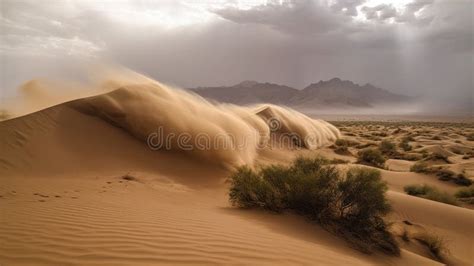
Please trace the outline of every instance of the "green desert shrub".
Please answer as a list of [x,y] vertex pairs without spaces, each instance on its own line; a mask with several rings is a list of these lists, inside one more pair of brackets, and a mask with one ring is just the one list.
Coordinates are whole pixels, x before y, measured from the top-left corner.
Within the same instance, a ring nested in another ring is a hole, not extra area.
[[412,172],[421,173],[430,173],[432,171],[430,165],[429,167],[428,163],[422,161],[418,161],[420,162],[417,162],[410,167],[410,171]]
[[463,198],[474,197],[474,185],[471,185],[471,186],[464,188],[459,189],[456,193],[455,196],[458,198]]
[[433,189],[433,187],[426,185],[408,185],[404,187],[404,191],[408,194],[414,196],[426,195],[427,193]]
[[464,186],[468,186],[472,185],[472,181],[463,174],[458,174],[456,178],[452,179],[454,180],[452,181],[458,185]]
[[453,179],[455,175],[456,174],[452,171],[448,169],[441,169],[436,172],[436,177],[437,175],[439,179],[443,181],[449,181]]
[[379,146],[380,151],[384,154],[391,155],[396,154],[396,147],[394,143],[388,140],[382,140]]
[[362,168],[352,168],[344,175],[334,166],[329,164],[328,160],[320,159],[297,158],[290,166],[280,166],[276,165],[264,166],[257,170],[252,170],[247,167],[238,168],[230,177],[230,202],[235,206],[247,208],[258,208],[276,212],[291,211],[300,214],[321,225],[328,230],[342,237],[355,247],[364,252],[370,253],[377,249],[390,254],[399,255],[399,248],[393,237],[388,231],[388,227],[382,217],[390,211],[390,206],[385,196],[387,185],[382,181],[378,170]]
[[385,158],[379,150],[375,148],[365,148],[367,149],[360,150],[358,153],[358,158],[357,162],[363,164],[369,165],[381,168],[383,168],[386,160]]
[[343,139],[338,139],[335,141],[335,145],[338,146],[349,146],[347,140]]
[[455,197],[462,201],[470,204],[474,204],[474,185],[471,185],[468,187],[460,189],[455,193]]
[[438,153],[427,153],[425,150],[424,159],[426,161],[431,160],[436,161],[438,160],[443,161],[449,164],[448,157],[442,154]]
[[426,199],[440,202],[448,204],[457,206],[458,204],[455,198],[451,195],[445,192],[440,191],[434,187],[425,184],[423,185],[408,185],[404,187],[404,191],[408,194],[414,196],[421,197]]
[[338,154],[350,154],[349,150],[348,149],[349,146],[353,146],[355,142],[352,142],[348,140],[344,139],[337,139],[335,142],[334,148],[334,152]]

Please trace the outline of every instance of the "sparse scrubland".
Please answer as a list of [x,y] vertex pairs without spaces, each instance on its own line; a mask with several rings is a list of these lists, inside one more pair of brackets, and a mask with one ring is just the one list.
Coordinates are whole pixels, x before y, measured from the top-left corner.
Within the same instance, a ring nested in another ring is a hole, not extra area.
[[290,166],[274,165],[264,166],[256,170],[244,166],[237,169],[230,177],[230,200],[233,205],[244,208],[257,208],[279,213],[289,211],[299,214],[321,225],[328,230],[342,237],[352,245],[361,251],[369,253],[379,250],[392,255],[399,255],[400,250],[395,240],[388,230],[388,226],[382,217],[390,211],[390,205],[385,196],[387,185],[382,181],[378,170],[363,168],[352,168],[344,174],[334,166],[328,164],[327,160],[320,158],[311,159],[305,158],[298,158]]

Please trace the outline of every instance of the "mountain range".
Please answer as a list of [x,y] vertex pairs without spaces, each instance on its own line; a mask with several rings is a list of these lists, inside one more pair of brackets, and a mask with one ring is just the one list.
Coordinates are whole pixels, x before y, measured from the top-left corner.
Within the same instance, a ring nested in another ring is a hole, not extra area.
[[258,103],[269,103],[296,107],[311,108],[338,107],[354,107],[367,108],[382,104],[392,104],[403,103],[411,100],[411,97],[399,94],[393,93],[384,89],[376,87],[371,84],[360,85],[348,80],[342,80],[339,78],[334,78],[329,80],[311,84],[302,89],[298,89],[287,86],[267,82],[263,83],[252,81],[245,81],[232,86],[206,87],[190,88],[189,90],[205,98],[221,102],[243,105]]

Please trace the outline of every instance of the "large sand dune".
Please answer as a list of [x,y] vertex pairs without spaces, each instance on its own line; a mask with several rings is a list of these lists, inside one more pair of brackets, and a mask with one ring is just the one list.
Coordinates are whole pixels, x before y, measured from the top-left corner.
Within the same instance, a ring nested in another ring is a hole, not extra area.
[[[257,116],[248,109],[231,106],[219,106],[217,115],[210,105],[200,106],[186,101],[175,110],[166,99],[161,102],[158,109],[146,103],[147,98],[156,96],[129,87],[109,94],[63,104],[0,123],[0,240],[0,264],[92,265],[185,264],[246,264],[365,265],[369,264],[434,265],[440,264],[426,252],[411,248],[403,249],[401,257],[390,257],[378,254],[366,255],[354,250],[342,240],[296,216],[238,210],[229,206],[225,180],[230,168],[236,164],[288,160],[299,152],[250,149],[233,153],[217,151],[203,154],[172,149],[155,151],[149,148],[143,137],[154,128],[144,127],[145,122],[171,126],[174,130],[189,130],[196,133],[202,130],[203,123],[209,127],[209,134],[214,134],[216,129],[232,132],[244,129],[265,131],[269,129],[265,115]],[[404,184],[412,184],[411,178],[387,171],[383,173],[392,191],[388,194],[394,206],[393,221],[397,224],[406,219],[413,224],[449,237],[451,255],[448,262],[468,266],[473,260],[474,215],[471,210],[399,194]],[[272,107],[266,111],[277,115],[285,124],[281,130],[318,133],[319,139],[303,145],[312,148],[323,146],[340,133],[324,122],[313,120],[279,107]],[[134,108],[143,103],[146,111],[139,114]],[[430,178],[423,175],[414,175],[418,181]],[[450,187],[444,183],[433,181],[439,187]],[[169,111],[168,116],[160,116],[159,111]],[[316,150],[305,153],[316,154],[321,151]],[[173,114],[181,119],[174,122]]]

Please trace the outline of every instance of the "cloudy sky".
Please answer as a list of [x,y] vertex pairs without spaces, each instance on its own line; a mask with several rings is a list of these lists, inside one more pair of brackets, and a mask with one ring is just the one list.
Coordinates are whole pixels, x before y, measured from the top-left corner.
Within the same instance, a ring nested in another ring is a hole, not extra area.
[[82,0],[46,0],[42,1],[0,0],[0,84],[1,96],[5,98],[13,95],[16,87],[26,80],[37,77],[64,77],[77,75],[79,65],[100,62],[120,64],[161,81],[184,87],[219,85],[231,85],[244,80],[268,81],[302,88],[310,83],[337,77],[364,84],[368,82],[391,91],[416,96],[423,96],[434,101],[459,106],[467,110],[473,110],[474,85],[473,80],[473,32],[474,0],[298,0],[293,1],[251,0],[178,0],[136,1]]

